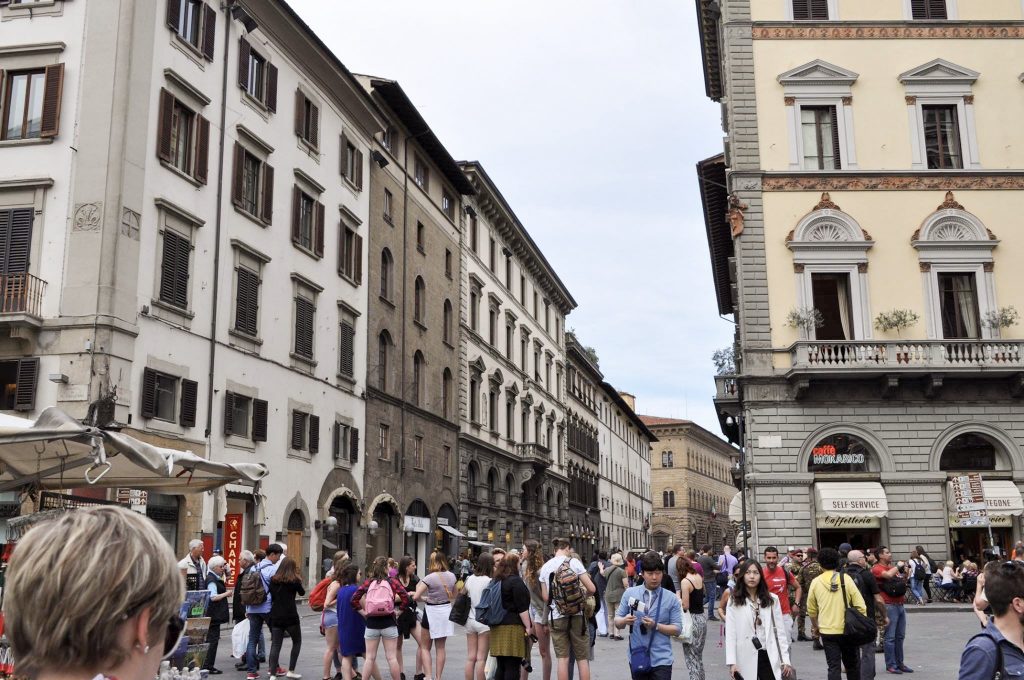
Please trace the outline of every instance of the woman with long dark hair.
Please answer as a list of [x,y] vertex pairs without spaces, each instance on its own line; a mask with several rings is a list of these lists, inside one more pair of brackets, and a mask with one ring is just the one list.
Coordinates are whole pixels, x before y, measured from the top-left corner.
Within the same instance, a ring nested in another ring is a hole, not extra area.
[[[524,542],[524,556],[520,564],[519,572],[530,593],[530,615],[540,654],[542,671],[541,680],[550,680],[552,665],[549,618],[550,608],[544,600],[539,579],[539,574],[546,560],[538,541],[529,539]],[[527,638],[527,660],[531,657],[532,645],[531,640]],[[520,680],[525,680],[528,676],[528,669],[524,666]]]
[[[365,620],[349,606],[342,606],[334,619],[337,625],[334,629],[334,641],[337,652],[341,657],[341,680],[352,680],[355,676],[355,663],[357,658],[365,654]],[[335,602],[348,603],[358,588],[359,570],[358,566],[347,563],[336,571],[335,582],[340,585],[336,592]],[[326,663],[329,673],[330,665],[329,659]],[[325,680],[331,679],[325,674]]]
[[[417,619],[417,602],[411,599],[410,606],[402,611],[397,619],[399,636],[397,640],[397,654],[399,663],[404,669],[403,641],[412,638],[416,645],[415,655],[415,679],[420,680],[424,677],[422,658],[423,643],[422,636],[424,632]],[[404,555],[398,563],[398,573],[397,578],[408,593],[414,593],[420,581],[416,572],[417,566],[415,559],[408,555]]]
[[470,600],[469,617],[465,625],[467,645],[467,657],[465,667],[465,680],[485,680],[485,669],[488,653],[490,631],[489,627],[476,621],[475,608],[480,602],[483,592],[492,581],[494,566],[493,556],[483,552],[477,559],[474,574],[466,578],[464,582],[464,589]]
[[793,676],[793,669],[790,663],[789,646],[790,642],[784,627],[780,603],[777,596],[769,592],[760,564],[755,560],[748,559],[740,565],[740,579],[736,584],[726,609],[726,660],[731,678],[739,674],[747,680],[780,680]]
[[703,577],[697,573],[692,562],[687,558],[679,557],[676,562],[680,585],[678,595],[683,611],[689,613],[693,624],[693,636],[690,642],[684,642],[683,649],[690,680],[705,680],[705,674],[702,657],[706,638],[707,616],[704,610],[705,588]]
[[[269,616],[269,625],[271,633],[271,648],[269,656],[269,664],[271,679],[286,674],[288,678],[298,679],[302,676],[295,671],[301,648],[301,628],[296,606],[296,597],[305,595],[305,591],[294,559],[285,556],[281,562],[269,585],[269,593],[272,601]],[[291,641],[289,665],[287,672],[277,664],[286,631]]]
[[501,624],[490,627],[489,653],[496,658],[497,664],[496,680],[519,680],[522,659],[527,658],[526,637],[534,631],[530,613],[530,593],[519,573],[519,555],[506,555],[495,568],[494,580],[501,582],[502,604],[507,613]]

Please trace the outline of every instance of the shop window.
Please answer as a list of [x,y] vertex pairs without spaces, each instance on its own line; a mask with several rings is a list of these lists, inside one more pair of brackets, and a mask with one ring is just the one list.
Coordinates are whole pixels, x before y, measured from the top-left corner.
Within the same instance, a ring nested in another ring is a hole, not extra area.
[[949,442],[943,450],[940,460],[940,471],[992,471],[997,469],[997,455],[995,446],[983,436],[973,433],[966,433],[958,436]]
[[815,473],[832,473],[869,472],[874,466],[874,456],[871,449],[862,439],[849,434],[841,433],[824,437],[812,448],[808,464],[808,471]]

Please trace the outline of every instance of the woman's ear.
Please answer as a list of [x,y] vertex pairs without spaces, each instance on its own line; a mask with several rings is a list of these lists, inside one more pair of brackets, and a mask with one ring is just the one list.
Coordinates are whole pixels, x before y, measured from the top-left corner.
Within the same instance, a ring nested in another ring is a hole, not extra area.
[[138,649],[144,654],[148,654],[150,647],[151,625],[151,608],[147,607],[140,612],[135,621],[133,631],[133,635],[135,639],[134,647]]

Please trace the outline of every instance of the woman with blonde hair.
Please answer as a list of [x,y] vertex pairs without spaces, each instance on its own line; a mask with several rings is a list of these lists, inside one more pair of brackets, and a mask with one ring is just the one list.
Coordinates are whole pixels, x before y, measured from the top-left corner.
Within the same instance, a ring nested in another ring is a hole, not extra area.
[[184,623],[178,614],[185,596],[184,585],[174,554],[151,520],[121,507],[105,506],[78,509],[33,526],[18,543],[7,568],[4,606],[7,634],[20,676],[38,678],[77,677],[128,680],[153,680],[161,662],[177,649]]
[[[549,623],[549,606],[544,600],[539,579],[539,574],[545,563],[545,557],[538,541],[529,539],[524,542],[523,552],[524,556],[519,572],[530,594],[530,605],[529,612],[533,630],[537,640],[536,644],[541,656],[541,680],[549,680],[552,672],[551,643]],[[527,650],[527,660],[532,653],[531,638],[526,640]],[[528,666],[523,668],[522,677],[526,678],[528,674]]]
[[[426,605],[421,620],[423,644],[421,650],[423,667],[429,679],[432,668],[434,679],[441,680],[446,659],[446,639],[454,633],[454,625],[449,619],[451,604],[454,598],[456,578],[448,569],[447,559],[442,551],[433,551],[429,559],[429,572],[418,584],[413,598],[418,602],[422,601]],[[431,646],[436,647],[435,659],[431,659]]]

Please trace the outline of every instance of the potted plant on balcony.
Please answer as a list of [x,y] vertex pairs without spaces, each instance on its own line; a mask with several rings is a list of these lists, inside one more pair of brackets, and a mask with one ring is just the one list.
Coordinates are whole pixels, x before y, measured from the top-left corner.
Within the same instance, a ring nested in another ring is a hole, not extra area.
[[[875,329],[884,332],[895,330],[898,337],[901,337],[901,331],[917,324],[920,319],[919,315],[912,310],[902,309],[895,309],[880,313],[875,317]],[[902,346],[896,350],[896,363],[909,363],[910,353],[908,348]]]
[[736,374],[736,358],[737,356],[735,344],[730,346],[716,350],[712,356],[712,360],[715,366],[717,376],[732,375]]
[[[1001,337],[1001,329],[1016,325],[1020,318],[1020,314],[1014,306],[1007,306],[995,310],[991,310],[984,314],[982,320],[982,324],[991,330],[996,338]],[[993,359],[1000,361],[1009,359],[1006,350],[1002,348],[998,349],[993,348]]]
[[811,332],[824,325],[824,317],[820,310],[813,307],[807,307],[803,308],[795,308],[791,309],[786,319],[787,326],[801,330],[809,336]]

